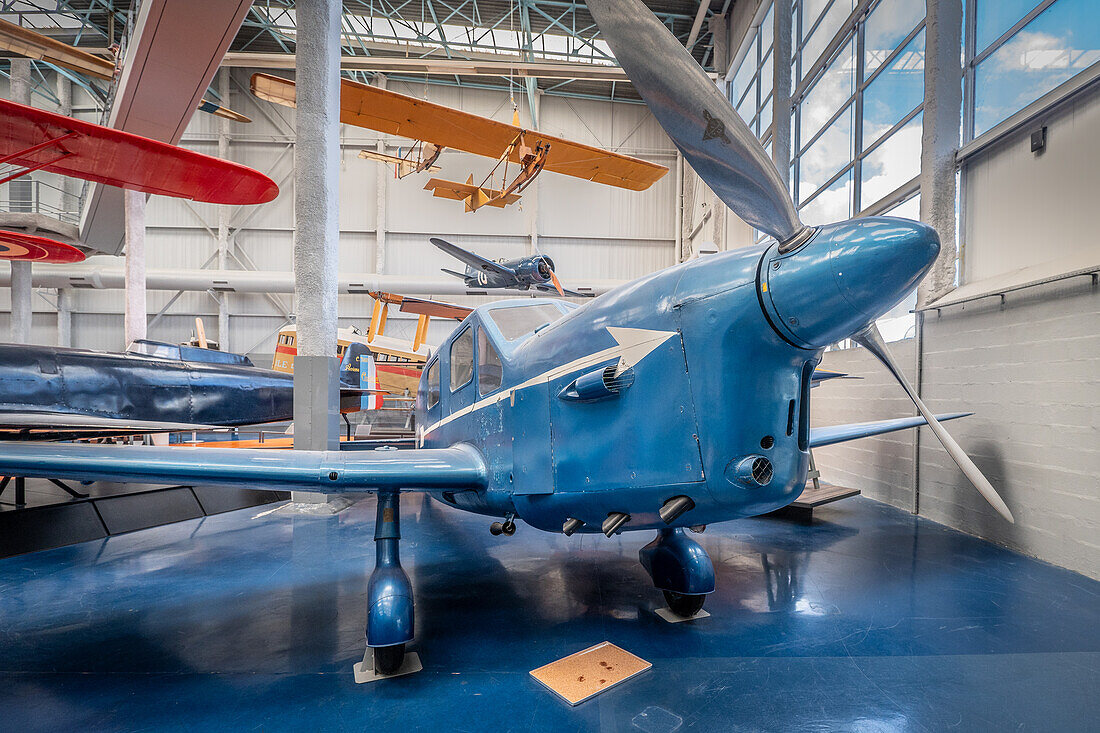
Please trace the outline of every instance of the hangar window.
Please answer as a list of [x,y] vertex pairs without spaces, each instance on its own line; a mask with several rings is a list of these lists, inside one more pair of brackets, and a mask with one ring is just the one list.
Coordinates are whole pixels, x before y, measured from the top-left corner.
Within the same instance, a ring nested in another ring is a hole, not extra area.
[[435,359],[428,369],[427,392],[426,405],[429,410],[438,404],[440,396],[440,385],[439,362]]
[[964,143],[980,135],[1066,81],[1094,65],[1100,57],[1100,13],[1094,0],[1004,0],[997,2],[984,1],[978,3],[975,12],[967,12],[967,36],[973,39],[967,46],[966,101],[964,105]]
[[471,381],[473,373],[473,333],[472,328],[468,327],[457,336],[451,344],[450,353],[450,389],[454,391],[464,386]]
[[544,303],[525,306],[493,309],[489,311],[489,315],[505,339],[511,341],[530,333],[541,326],[555,321],[561,318],[563,313],[554,305]]
[[502,386],[503,374],[502,362],[499,354],[483,328],[478,328],[478,372],[479,394],[486,395]]

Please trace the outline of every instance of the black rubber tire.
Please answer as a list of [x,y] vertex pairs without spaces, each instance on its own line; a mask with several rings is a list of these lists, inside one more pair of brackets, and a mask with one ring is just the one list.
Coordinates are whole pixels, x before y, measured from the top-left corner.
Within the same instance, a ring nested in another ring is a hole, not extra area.
[[502,525],[502,531],[505,536],[510,536],[514,535],[516,530],[516,526],[514,522],[509,522]]
[[684,594],[665,590],[663,593],[669,609],[676,615],[682,618],[689,618],[693,616],[701,610],[706,598],[706,594]]
[[499,536],[504,532],[502,523],[498,522],[493,522],[490,526],[490,533],[494,536]]
[[374,668],[376,673],[386,675],[395,673],[401,667],[405,654],[405,643],[395,645],[373,648],[373,654]]

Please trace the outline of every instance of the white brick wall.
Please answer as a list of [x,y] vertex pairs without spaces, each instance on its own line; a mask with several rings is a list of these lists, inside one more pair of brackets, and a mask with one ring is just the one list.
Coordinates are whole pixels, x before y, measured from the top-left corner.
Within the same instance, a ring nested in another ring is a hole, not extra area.
[[[924,334],[923,398],[935,412],[971,410],[976,415],[946,424],[948,428],[1006,500],[1016,519],[1015,526],[1002,521],[975,491],[925,427],[920,438],[919,512],[923,516],[1093,577],[1100,578],[1100,293],[1086,277],[1009,294],[1004,308],[996,297],[926,315]],[[907,509],[913,509],[913,430],[823,449],[814,453],[825,480],[862,489],[868,496]],[[915,414],[913,408],[872,357],[861,349],[827,353],[822,366],[868,377],[863,380],[835,380],[814,390],[812,414],[814,426]],[[891,345],[910,378],[915,368],[913,340]]]

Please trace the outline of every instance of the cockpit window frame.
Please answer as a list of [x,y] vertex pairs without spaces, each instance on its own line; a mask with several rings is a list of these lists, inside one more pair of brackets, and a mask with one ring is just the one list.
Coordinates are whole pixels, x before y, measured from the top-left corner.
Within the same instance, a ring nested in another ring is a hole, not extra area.
[[[452,394],[464,388],[473,381],[475,369],[475,347],[476,341],[473,331],[473,324],[467,324],[451,341],[448,347],[449,389]],[[455,347],[468,334],[470,339],[469,360],[469,371],[465,380],[459,384],[453,384],[455,373]]]
[[[441,391],[439,366],[441,361],[437,356],[431,360],[426,366],[427,378],[426,382],[427,390],[425,398],[425,409],[429,411],[438,406],[440,402]],[[432,370],[435,370],[434,376],[435,388],[433,392],[433,375]]]
[[[504,359],[493,338],[489,331],[485,328],[484,324],[480,324],[477,330],[476,341],[476,365],[478,385],[478,394],[483,397],[495,393],[503,387],[504,379]],[[483,380],[483,367],[487,365],[483,358],[483,352],[486,349],[494,356],[498,371],[496,384],[486,389]]]

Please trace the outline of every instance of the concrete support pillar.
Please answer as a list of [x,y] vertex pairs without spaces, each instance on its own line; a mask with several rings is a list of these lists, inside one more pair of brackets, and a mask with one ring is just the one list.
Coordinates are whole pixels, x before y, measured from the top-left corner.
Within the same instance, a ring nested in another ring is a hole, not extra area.
[[792,135],[791,124],[791,79],[792,51],[791,39],[792,27],[791,0],[774,0],[773,11],[773,78],[772,123],[773,127],[772,144],[772,159],[783,181],[790,187],[790,172]]
[[[377,170],[376,191],[376,240],[374,273],[379,274],[385,274],[386,248],[387,212],[388,207],[389,165],[376,165]],[[380,132],[376,149],[379,154],[386,154],[386,149],[385,139]],[[386,88],[387,78],[382,74],[377,74],[374,79],[375,85],[382,89]]]
[[31,262],[13,262],[11,264],[11,320],[10,339],[11,343],[24,344],[30,343],[32,315],[32,284]]
[[722,71],[719,75],[719,83],[730,63],[729,23],[730,18],[728,14],[715,14],[708,19],[708,26],[712,34],[712,44],[713,48],[712,63],[714,68]]
[[[338,302],[338,193],[340,160],[339,137],[339,99],[341,4],[320,0],[300,0],[297,4],[297,98],[295,161],[295,208],[296,226],[294,244],[295,293],[297,320],[297,351],[294,374],[294,449],[335,450],[339,447],[339,421],[338,364],[336,358]],[[295,495],[296,500],[310,500],[311,494]]]
[[963,0],[927,0],[924,104],[920,184],[921,195],[920,219],[935,228],[941,239],[940,255],[918,290],[918,305],[922,305],[941,296],[954,288],[957,247],[956,222],[956,155],[959,145],[962,97],[962,70],[960,56],[963,9]]
[[146,194],[137,191],[125,190],[124,195],[125,237],[125,292],[126,296],[124,317],[125,347],[129,346],[134,340],[147,338],[145,226],[145,216]]
[[72,347],[71,329],[71,325],[73,302],[73,291],[68,288],[59,288],[57,292],[57,345],[61,347]]
[[[32,319],[32,279],[30,262],[11,262],[11,305],[10,338],[11,342],[21,344],[30,343]],[[31,63],[29,59],[11,58],[10,90],[11,100],[20,104],[31,105]],[[13,193],[21,186],[28,186],[31,178],[25,177],[8,184]]]
[[[217,224],[218,270],[228,270],[229,227],[230,206],[220,204],[218,208]],[[229,329],[229,293],[221,292],[218,296],[218,336],[219,348],[223,351],[231,351]],[[229,142],[231,121],[225,118],[218,118],[218,158],[229,160]],[[222,106],[229,107],[230,83],[229,68],[221,68],[218,73],[217,84]]]

